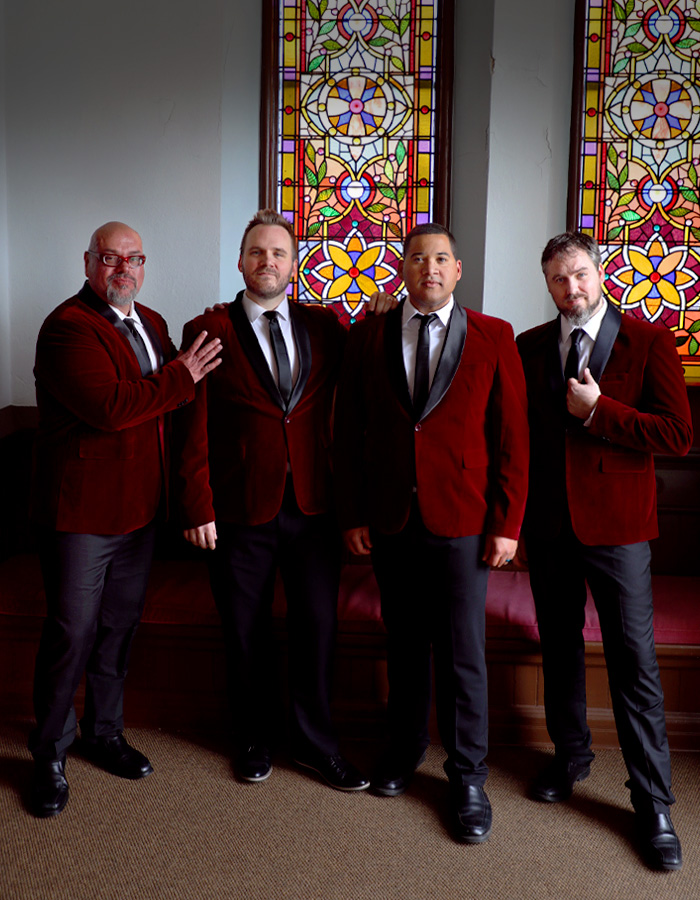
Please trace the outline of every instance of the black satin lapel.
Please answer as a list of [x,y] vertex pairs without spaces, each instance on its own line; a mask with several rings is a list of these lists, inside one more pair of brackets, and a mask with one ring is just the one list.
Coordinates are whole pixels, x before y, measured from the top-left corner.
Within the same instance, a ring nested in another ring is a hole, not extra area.
[[246,314],[242,302],[242,290],[228,309],[231,320],[241,345],[249,361],[261,383],[268,392],[275,403],[285,410],[285,405],[266,359]]
[[403,302],[396,308],[385,315],[384,342],[389,379],[399,400],[409,414],[413,417],[413,408],[407,380],[403,354],[402,329]]
[[[156,356],[159,371],[163,367],[165,360],[162,345],[158,335],[155,329],[145,315],[139,311],[139,316],[142,324],[147,333]],[[137,307],[140,305],[136,303]]]
[[621,312],[609,302],[603,319],[588,366],[595,381],[599,382],[608,361],[620,328]]
[[[143,377],[147,377],[152,374],[150,361],[146,372],[139,361],[139,354],[133,334],[108,303],[98,297],[86,282],[79,294],[82,301],[112,324],[118,332],[124,336],[133,352],[140,370]],[[147,329],[150,338],[152,334],[151,329]],[[158,340],[155,347],[161,347]],[[145,323],[145,319],[141,318],[142,323]]]
[[421,419],[425,418],[440,402],[449,388],[460,364],[467,334],[467,316],[465,310],[455,302],[450,317],[443,347],[435,374]]
[[312,358],[311,343],[306,323],[294,302],[290,300],[289,305],[293,336],[295,341],[299,365],[298,377],[294,386],[287,409],[291,411],[299,400],[307,383],[311,370]]

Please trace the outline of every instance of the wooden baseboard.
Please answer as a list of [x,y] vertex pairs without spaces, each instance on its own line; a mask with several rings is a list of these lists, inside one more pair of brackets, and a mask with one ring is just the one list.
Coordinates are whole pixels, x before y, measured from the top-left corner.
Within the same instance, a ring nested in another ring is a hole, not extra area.
[[[134,644],[125,697],[125,717],[128,725],[200,730],[211,732],[226,730],[228,723],[223,645],[219,628],[153,625],[142,624]],[[537,646],[527,642],[503,640],[487,644],[489,679],[490,737],[491,745],[550,746],[544,715],[541,662]],[[337,647],[333,707],[334,718],[342,738],[375,738],[383,732],[388,687],[383,635],[340,634]],[[673,750],[700,750],[700,647],[658,646],[657,652],[666,702],[666,716],[669,744]],[[34,617],[13,617],[0,634],[0,714],[30,718],[34,660],[42,621]],[[604,657],[601,644],[588,644],[587,649],[588,718],[595,748],[619,747],[610,701]],[[278,633],[279,682],[284,689],[286,665],[286,639],[282,631]],[[431,739],[440,743],[434,714],[431,723]],[[83,692],[79,692],[75,704],[80,709]]]

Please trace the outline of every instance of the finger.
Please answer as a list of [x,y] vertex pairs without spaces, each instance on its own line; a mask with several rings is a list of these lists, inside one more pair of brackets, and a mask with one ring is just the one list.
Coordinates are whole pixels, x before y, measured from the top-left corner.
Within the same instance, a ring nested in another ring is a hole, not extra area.
[[221,343],[215,344],[214,342],[210,342],[194,354],[196,358],[199,362],[206,363],[216,356],[221,352]]
[[204,330],[194,339],[187,352],[193,354],[195,354],[202,344],[207,336],[207,332]]

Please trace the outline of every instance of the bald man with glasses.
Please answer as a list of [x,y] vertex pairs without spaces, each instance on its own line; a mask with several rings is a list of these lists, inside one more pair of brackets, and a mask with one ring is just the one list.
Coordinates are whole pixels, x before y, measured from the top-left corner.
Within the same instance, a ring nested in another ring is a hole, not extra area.
[[176,354],[162,316],[134,301],[143,283],[145,258],[139,233],[121,222],[109,222],[96,230],[84,255],[86,281],[80,291],[51,312],[41,328],[36,349],[35,373],[39,424],[34,451],[31,511],[36,530],[48,609],[36,662],[34,696],[36,723],[28,742],[35,761],[30,811],[42,818],[58,815],[67,804],[66,752],[76,736],[77,723],[73,700],[82,675],[86,674],[85,708],[80,725],[83,753],[108,772],[129,779],[143,778],[153,771],[150,761],[123,738],[123,691],[131,644],[141,616],[153,551],[156,513],[165,506],[168,477],[168,413],[193,399],[195,384],[219,364],[220,342],[200,333],[187,350]]

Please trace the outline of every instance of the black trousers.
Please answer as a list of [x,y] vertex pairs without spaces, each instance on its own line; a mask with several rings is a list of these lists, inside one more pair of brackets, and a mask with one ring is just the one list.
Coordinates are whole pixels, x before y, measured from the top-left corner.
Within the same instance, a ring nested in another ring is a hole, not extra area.
[[408,524],[399,534],[387,535],[372,531],[372,559],[381,595],[382,615],[387,631],[389,693],[388,706],[389,737],[392,755],[411,760],[429,744],[428,724],[431,699],[431,646],[434,660],[437,716],[441,739],[448,756],[444,769],[451,781],[461,784],[484,785],[487,776],[488,722],[487,677],[485,659],[485,603],[489,568],[481,560],[484,539],[480,536],[453,538],[438,537],[426,530],[415,503]]
[[217,521],[217,548],[209,556],[210,581],[222,623],[227,657],[227,680],[235,741],[240,745],[273,741],[274,677],[277,667],[273,658],[271,610],[277,569],[281,572],[287,603],[291,745],[296,753],[317,752],[327,756],[338,753],[337,740],[331,723],[330,700],[340,569],[340,541],[337,527],[331,515],[306,516],[298,509],[290,477],[279,514],[270,522],[256,526],[238,526]]
[[151,525],[124,535],[96,535],[71,533],[42,529],[37,536],[47,602],[47,612],[36,661],[34,688],[35,728],[30,734],[29,747],[35,758],[60,758],[75,739],[77,722],[73,702],[83,672],[86,676],[85,708],[80,731],[87,738],[117,734],[123,729],[123,692],[132,641],[142,613],[155,540],[155,525]]
[[628,771],[632,802],[636,811],[666,813],[674,800],[671,790],[670,756],[665,723],[663,694],[655,651],[649,546],[647,542],[620,546],[585,546],[575,537],[570,525],[557,537],[544,540],[528,535],[527,542],[531,584],[536,606],[543,659],[546,723],[557,755],[566,761],[589,762],[593,757],[590,732],[586,720],[586,696],[583,627],[585,621],[586,585],[588,581],[599,615],[611,697],[619,741]]

